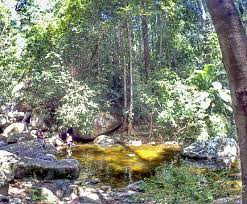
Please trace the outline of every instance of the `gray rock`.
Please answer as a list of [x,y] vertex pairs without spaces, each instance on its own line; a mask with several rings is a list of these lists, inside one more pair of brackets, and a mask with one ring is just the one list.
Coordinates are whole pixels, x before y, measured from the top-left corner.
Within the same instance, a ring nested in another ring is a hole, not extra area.
[[36,140],[29,140],[31,141],[26,141],[18,143],[12,144],[5,146],[0,147],[0,149],[5,150],[12,153],[17,155],[18,156],[22,157],[37,158],[41,158],[42,155],[51,154],[55,154],[56,152],[56,148],[51,144],[47,143],[45,146],[45,148]]
[[16,165],[15,173],[15,177],[18,178],[32,177],[40,179],[75,179],[79,177],[79,164],[77,160],[70,159],[60,160],[56,160],[56,157],[54,155],[56,152],[56,148],[51,144],[47,143],[44,148],[42,145],[36,141],[29,141],[12,144],[6,146],[0,147],[0,148],[17,155],[20,157],[20,161]]
[[58,202],[58,198],[53,194],[53,192],[48,189],[44,187],[39,187],[41,188],[34,188],[33,191],[33,195],[35,195],[38,200],[35,201],[48,201],[50,203],[56,203]]
[[221,198],[214,201],[213,204],[241,204],[242,202],[241,197],[227,197],[225,198]]
[[15,176],[17,178],[22,178],[31,177],[39,179],[43,179],[47,180],[54,179],[78,179],[80,170],[79,166],[79,162],[77,160],[71,159],[59,160],[55,160],[51,161],[37,158],[31,158],[23,157],[22,159],[21,157],[21,162],[19,162],[16,169]]
[[115,140],[108,136],[104,135],[101,135],[99,136],[93,141],[94,143],[99,145],[106,146],[114,144],[116,144]]
[[1,114],[0,117],[0,128],[2,128],[7,127],[10,123],[8,121],[7,117],[3,114]]
[[127,186],[128,189],[134,191],[138,192],[142,192],[143,191],[139,186],[139,185],[145,183],[142,181],[139,181],[132,183]]
[[12,111],[8,113],[8,117],[10,121],[11,119],[11,118],[17,121],[21,121],[24,117],[25,113],[24,112]]
[[22,132],[24,133],[14,133],[10,135],[7,139],[7,143],[10,144],[11,144],[24,141],[33,140],[34,138],[32,135],[27,132]]
[[8,195],[9,184],[8,183],[14,179],[15,170],[17,165],[17,162],[20,160],[16,155],[3,150],[0,150],[0,156],[1,154],[0,161],[0,194],[7,195]]
[[60,135],[54,135],[56,136],[52,136],[52,137],[48,139],[49,142],[53,144],[53,145],[57,147],[57,146],[61,146],[65,145],[64,141],[58,136]]
[[26,128],[25,124],[21,123],[14,123],[10,125],[6,128],[2,134],[2,136],[6,137],[6,138],[10,136],[10,134],[15,133],[20,133],[24,132],[24,131]]
[[46,130],[50,128],[50,126],[49,121],[51,120],[50,116],[49,116],[46,114],[33,114],[30,121],[30,124],[33,128],[38,129]]
[[0,193],[0,203],[4,204],[5,203],[9,203],[9,198],[8,197],[3,195]]
[[206,141],[202,141],[194,143],[184,149],[182,155],[190,159],[196,160],[202,162],[200,163],[205,163],[204,167],[208,166],[207,165],[211,166],[215,164],[215,165],[219,167],[216,169],[221,169],[223,168],[230,167],[232,163],[233,162],[237,159],[238,155],[238,146],[236,142],[233,138],[224,138],[216,137],[216,138]]
[[25,82],[21,82],[17,84],[13,87],[11,94],[12,94],[12,97],[16,98],[21,96],[21,91],[26,87],[26,83]]

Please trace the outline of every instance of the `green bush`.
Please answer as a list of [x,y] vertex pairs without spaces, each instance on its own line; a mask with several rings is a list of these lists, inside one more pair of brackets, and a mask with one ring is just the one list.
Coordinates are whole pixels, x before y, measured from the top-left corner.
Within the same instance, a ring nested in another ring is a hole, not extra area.
[[217,73],[213,65],[207,65],[203,70],[196,72],[193,76],[186,80],[179,78],[176,73],[167,69],[161,69],[160,72],[156,72],[153,77],[150,85],[154,91],[152,92],[140,89],[137,93],[139,99],[138,106],[141,107],[145,104],[149,112],[153,114],[156,121],[162,128],[163,134],[171,136],[172,139],[181,140],[188,140],[207,139],[210,137],[221,136],[225,137],[230,135],[233,128],[231,103],[231,99],[229,90],[223,87],[219,81],[215,81],[217,78]]
[[141,187],[144,191],[144,193],[138,197],[147,200],[154,200],[160,203],[211,203],[214,199],[240,193],[236,188],[235,190],[231,189],[223,188],[226,179],[229,172],[225,171],[221,172],[210,172],[210,171],[202,173],[196,169],[189,166],[183,166],[165,165],[158,168],[154,177],[145,180]]
[[68,84],[68,87],[65,94],[62,98],[61,100],[61,104],[57,110],[56,115],[58,120],[63,127],[73,127],[78,129],[83,133],[89,133],[91,130],[93,118],[95,117],[96,113],[98,110],[98,106],[93,100],[94,95],[95,97],[95,92],[88,87],[87,85],[83,85],[79,82],[74,80],[70,80],[72,81]]

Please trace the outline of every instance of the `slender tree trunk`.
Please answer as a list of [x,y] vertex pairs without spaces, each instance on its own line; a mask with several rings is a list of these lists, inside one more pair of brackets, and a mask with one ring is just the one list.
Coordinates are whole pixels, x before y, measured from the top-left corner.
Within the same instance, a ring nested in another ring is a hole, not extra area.
[[247,204],[247,37],[239,14],[234,4],[234,0],[207,0],[207,5],[213,21],[218,37],[222,53],[224,65],[226,70],[230,86],[233,107],[235,120],[237,128],[238,140],[240,149],[240,153],[242,176],[243,191],[242,198],[243,204]]
[[123,80],[124,94],[123,92],[124,98],[124,110],[123,112],[124,118],[123,127],[125,131],[127,128],[127,109],[128,111],[127,104],[128,106],[127,101],[127,73],[126,64],[125,47],[125,42],[124,33],[124,29],[123,29],[119,32],[121,33],[120,36],[120,48],[123,58],[122,62],[121,65],[122,63],[123,73]]
[[132,54],[132,41],[130,21],[129,20],[127,24],[128,36],[129,52],[129,61],[130,77],[130,105],[129,109],[128,126],[128,133],[131,134],[132,134],[133,124],[132,126],[133,118],[133,71]]
[[142,18],[142,31],[143,35],[144,49],[144,68],[146,80],[147,80],[149,76],[149,73],[150,69],[149,71],[150,56],[149,41],[148,30],[147,19],[146,15],[142,15],[141,20]]
[[[159,65],[163,64],[162,63],[162,61],[163,55],[162,57],[163,53],[162,51],[163,47],[163,23],[162,12],[160,15],[160,21],[161,27],[160,31],[161,29],[160,33],[159,37],[160,35],[159,48],[159,57],[158,62],[159,60]],[[165,24],[165,21],[164,22]]]

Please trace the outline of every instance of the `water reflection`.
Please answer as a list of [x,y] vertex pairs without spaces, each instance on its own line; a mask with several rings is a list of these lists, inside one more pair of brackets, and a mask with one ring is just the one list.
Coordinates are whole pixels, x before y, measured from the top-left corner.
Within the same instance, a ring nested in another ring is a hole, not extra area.
[[94,145],[90,145],[78,145],[74,146],[71,150],[66,152],[62,152],[62,158],[66,157],[66,153],[68,157],[76,159],[80,161],[81,168],[80,179],[93,179],[97,178],[100,179],[101,183],[105,185],[110,185],[113,187],[122,187],[127,185],[132,182],[142,179],[151,175],[155,167],[165,162],[170,162],[181,150],[181,146],[172,144],[166,145],[144,145],[136,147],[137,146],[118,145],[106,148]]

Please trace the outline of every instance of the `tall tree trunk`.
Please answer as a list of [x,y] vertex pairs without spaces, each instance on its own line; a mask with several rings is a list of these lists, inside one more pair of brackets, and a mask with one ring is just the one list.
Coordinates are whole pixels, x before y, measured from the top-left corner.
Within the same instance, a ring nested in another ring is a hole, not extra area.
[[222,53],[224,65],[226,70],[230,86],[233,107],[235,120],[237,128],[238,140],[240,149],[240,153],[242,176],[243,192],[242,196],[243,204],[247,204],[247,37],[239,14],[234,4],[234,0],[207,0],[207,5],[213,21],[218,37]]
[[121,29],[120,32],[120,52],[123,58],[122,62],[121,65],[122,63],[123,73],[123,82],[124,94],[123,92],[124,98],[124,110],[123,112],[124,118],[123,127],[125,131],[127,128],[127,109],[128,111],[127,104],[128,106],[127,101],[127,72],[125,50],[125,42],[124,29]]
[[149,70],[150,56],[149,43],[148,30],[147,19],[146,15],[142,15],[141,20],[142,18],[142,31],[143,35],[144,49],[144,67],[146,80],[148,79],[149,75]]
[[132,21],[128,21],[127,25],[128,35],[129,52],[129,61],[130,77],[130,105],[129,109],[128,126],[128,133],[131,134],[132,134],[133,124],[132,126],[133,118],[133,73],[132,52],[132,35],[130,23]]

